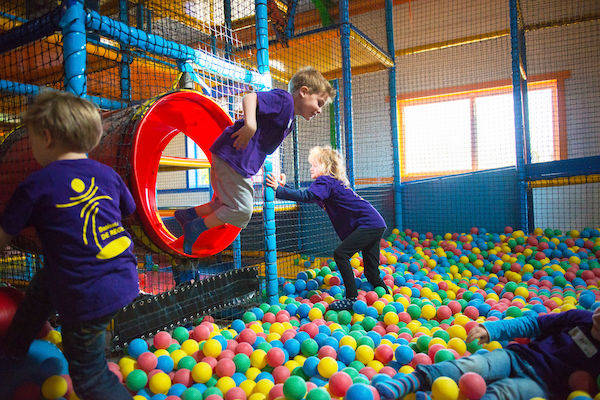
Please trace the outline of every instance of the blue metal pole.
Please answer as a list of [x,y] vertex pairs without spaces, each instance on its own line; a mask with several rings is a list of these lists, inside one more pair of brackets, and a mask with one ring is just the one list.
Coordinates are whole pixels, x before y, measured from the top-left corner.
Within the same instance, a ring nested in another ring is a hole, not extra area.
[[274,201],[275,195],[274,190],[266,185],[266,176],[273,171],[271,161],[267,160],[264,165],[264,175],[265,179],[263,181],[264,191],[263,214],[263,224],[265,232],[265,267],[266,293],[269,304],[276,304],[278,300],[278,280],[277,263],[276,240],[275,212],[274,205]]
[[516,166],[518,179],[519,213],[519,224],[521,229],[528,231],[530,226],[529,215],[529,205],[531,201],[528,195],[525,167],[526,165],[527,151],[525,147],[525,136],[524,113],[525,113],[523,101],[523,85],[526,85],[526,78],[525,67],[522,63],[520,40],[522,25],[519,21],[520,17],[519,0],[509,0],[510,26],[512,67],[513,98],[514,110],[515,137],[516,155]]
[[[263,198],[263,221],[265,233],[265,264],[266,286],[266,296],[270,304],[274,304],[278,301],[277,265],[276,254],[277,256],[275,225],[274,194],[274,190],[266,185],[266,179],[263,183],[264,200]],[[258,71],[262,74],[269,73],[268,38],[267,11],[267,0],[255,0],[256,35],[257,57],[257,61]],[[267,159],[264,166],[264,179],[270,173],[272,173],[272,166],[271,161]]]
[[257,65],[259,73],[265,73],[269,71],[268,38],[268,25],[267,4],[267,0],[255,0],[255,12],[256,34],[257,60]]
[[386,30],[388,51],[390,56],[393,60],[394,64],[389,70],[389,75],[388,79],[390,100],[390,119],[392,140],[393,152],[394,176],[394,195],[395,227],[402,230],[402,207],[401,184],[401,170],[399,154],[399,136],[398,127],[397,104],[395,53],[393,19],[393,0],[385,0]]
[[332,80],[332,85],[336,92],[336,96],[333,100],[334,117],[335,131],[335,138],[336,150],[341,151],[342,144],[341,141],[341,130],[340,111],[340,107],[339,84],[338,79]]
[[86,16],[83,0],[69,0],[67,4],[67,10],[59,22],[63,35],[63,53],[65,76],[65,90],[70,92],[78,96],[84,96],[87,92],[87,87],[85,71],[86,69],[86,31],[85,26]]
[[288,19],[285,31],[285,37],[288,38],[292,37],[294,34],[294,25],[296,9],[298,0],[292,0],[288,2]]
[[[131,88],[130,81],[131,77],[130,70],[131,57],[126,52],[122,52],[122,58],[120,68],[120,80],[121,98],[126,101],[130,101],[131,97]],[[127,24],[129,23],[128,16],[128,0],[119,0],[119,18],[122,23]],[[121,48],[125,47],[122,43]]]
[[[224,16],[227,38],[225,45],[225,58],[230,59],[232,52],[232,48],[233,46],[230,38],[232,26],[231,7],[231,0],[223,0]],[[242,267],[241,258],[241,235],[238,235],[233,242],[232,245],[234,268],[238,269]],[[234,116],[234,111],[233,96],[228,96],[227,99],[229,115],[233,118]],[[232,84],[232,80],[227,80],[228,85]]]
[[349,6],[349,0],[339,0],[340,29],[340,33],[342,60],[342,67],[344,102],[344,123],[346,143],[346,166],[350,187],[354,189],[355,185],[354,164],[353,137],[352,104],[351,70],[350,37]]

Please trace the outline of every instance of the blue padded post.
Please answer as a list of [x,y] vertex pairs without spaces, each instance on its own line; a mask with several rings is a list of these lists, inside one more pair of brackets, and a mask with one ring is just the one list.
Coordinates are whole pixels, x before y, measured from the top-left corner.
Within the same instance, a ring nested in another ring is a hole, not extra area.
[[340,107],[339,84],[338,79],[332,80],[332,87],[336,90],[336,95],[334,99],[332,104],[334,112],[335,136],[335,143],[337,151],[341,151],[342,144],[341,139],[341,134]]
[[526,73],[526,66],[524,63],[523,52],[524,36],[519,22],[520,12],[518,0],[509,0],[512,70],[513,95],[514,113],[516,158],[516,165],[518,181],[519,219],[520,228],[527,233],[533,230],[531,225],[533,224],[532,211],[531,203],[532,197],[529,191],[526,179],[526,166],[527,162],[530,158],[526,144],[528,137],[527,126],[525,122],[527,111],[525,102],[527,80]]
[[63,53],[65,76],[65,90],[79,96],[85,96],[87,92],[86,73],[86,31],[85,26],[86,16],[83,0],[69,0],[67,3],[67,8],[59,23],[62,30],[63,38]]
[[276,304],[278,300],[278,281],[276,243],[275,211],[274,207],[275,191],[270,187],[266,186],[266,176],[273,172],[271,160],[267,160],[264,165],[264,174],[265,178],[263,182],[264,188],[263,217],[263,222],[265,234],[265,265],[266,287],[266,293],[269,304]]
[[267,73],[269,69],[269,60],[268,49],[269,45],[268,40],[268,25],[267,4],[267,0],[255,0],[255,11],[256,33],[257,61],[257,67],[260,74]]
[[342,59],[343,93],[344,91],[344,123],[346,143],[346,168],[350,187],[354,189],[355,185],[354,164],[353,139],[352,101],[351,72],[350,35],[349,8],[349,0],[339,0],[340,29],[340,35]]
[[[121,98],[126,101],[129,101],[131,98],[131,79],[130,68],[131,58],[126,52],[122,54],[122,58],[120,68],[120,80]],[[128,0],[119,0],[119,18],[122,23],[128,24]]]
[[392,140],[393,152],[394,178],[394,206],[395,216],[394,223],[396,228],[402,230],[402,207],[401,184],[401,170],[399,154],[399,136],[398,127],[397,104],[395,54],[393,19],[393,0],[385,0],[386,29],[388,52],[390,56],[393,60],[394,64],[389,70],[389,76],[388,81],[389,85],[390,105],[390,119]]

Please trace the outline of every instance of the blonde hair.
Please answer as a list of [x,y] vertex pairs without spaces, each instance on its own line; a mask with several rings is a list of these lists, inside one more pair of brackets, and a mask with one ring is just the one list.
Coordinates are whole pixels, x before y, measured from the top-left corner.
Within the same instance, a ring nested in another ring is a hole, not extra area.
[[349,183],[345,170],[345,166],[341,155],[338,151],[333,149],[329,146],[316,146],[310,149],[308,159],[311,163],[322,165],[324,174],[328,175],[343,182],[347,186]]
[[293,94],[303,86],[305,86],[309,89],[309,93],[312,94],[316,93],[320,94],[324,93],[328,95],[330,101],[336,96],[336,92],[327,79],[325,79],[321,73],[311,66],[307,66],[302,68],[295,73],[290,80],[288,86],[289,92]]
[[23,115],[22,120],[30,134],[38,134],[45,129],[49,131],[51,137],[70,151],[83,152],[89,152],[99,143],[102,133],[102,126],[100,114],[95,105],[90,102],[71,93],[51,90],[46,90],[41,92]]

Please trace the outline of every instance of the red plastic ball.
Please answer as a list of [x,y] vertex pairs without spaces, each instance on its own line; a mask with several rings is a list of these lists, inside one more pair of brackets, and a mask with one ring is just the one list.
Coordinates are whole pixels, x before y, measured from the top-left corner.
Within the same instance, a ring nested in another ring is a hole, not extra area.
[[459,383],[459,388],[460,392],[469,400],[478,400],[485,394],[487,386],[484,379],[480,375],[473,372],[467,372],[460,378]]
[[268,365],[274,368],[282,365],[285,361],[285,355],[282,349],[276,347],[272,347],[274,348],[269,349],[266,355],[266,360]]
[[348,389],[353,383],[352,378],[347,373],[339,371],[335,373],[330,377],[329,382],[329,389],[332,395],[339,397],[343,397]]

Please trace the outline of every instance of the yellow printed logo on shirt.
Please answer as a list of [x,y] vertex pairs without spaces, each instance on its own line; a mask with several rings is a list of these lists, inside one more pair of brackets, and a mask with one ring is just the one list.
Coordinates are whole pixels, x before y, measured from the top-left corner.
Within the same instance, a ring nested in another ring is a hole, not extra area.
[[[100,208],[101,200],[107,200],[112,201],[112,197],[105,195],[96,195],[98,188],[95,184],[95,178],[91,177],[91,182],[87,190],[84,182],[78,178],[74,178],[71,182],[71,188],[77,195],[69,198],[70,203],[60,204],[56,204],[56,208],[68,208],[82,205],[79,217],[83,219],[82,236],[83,244],[88,245],[88,234],[91,232],[94,242],[99,250],[95,257],[99,259],[108,259],[113,258],[119,255],[129,248],[131,241],[129,237],[123,236],[110,240],[112,237],[124,231],[119,221],[117,221],[98,227],[96,223],[96,216]],[[101,245],[100,241],[104,242],[109,240],[105,245]]]

